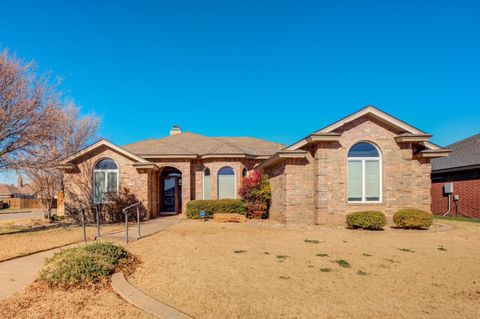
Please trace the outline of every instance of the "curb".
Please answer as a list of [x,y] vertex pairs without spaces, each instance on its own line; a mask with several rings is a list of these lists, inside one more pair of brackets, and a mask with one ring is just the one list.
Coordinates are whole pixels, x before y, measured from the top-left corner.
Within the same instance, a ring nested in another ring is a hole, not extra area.
[[125,300],[136,307],[149,313],[159,318],[172,319],[191,319],[192,317],[151,297],[129,283],[124,276],[123,273],[114,273],[111,277],[111,287]]
[[17,211],[11,212],[2,212],[0,209],[0,217],[3,214],[17,214],[30,213],[34,210]]
[[69,246],[83,243],[83,241],[79,242],[77,242],[69,243],[53,247],[40,250],[33,252],[28,253],[21,255],[16,256],[7,258],[7,259],[0,260],[0,263],[6,262],[21,258],[26,257],[40,253],[46,252],[52,250],[54,250],[62,248]]

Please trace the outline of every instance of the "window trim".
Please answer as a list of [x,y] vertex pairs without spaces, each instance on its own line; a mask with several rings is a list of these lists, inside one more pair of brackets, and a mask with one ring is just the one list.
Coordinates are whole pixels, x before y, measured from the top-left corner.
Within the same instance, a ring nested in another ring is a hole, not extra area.
[[[113,159],[108,157],[103,157],[96,161],[93,166],[92,178],[93,200],[94,204],[97,204],[105,202],[101,200],[97,201],[96,198],[96,194],[95,196],[96,189],[95,178],[96,172],[104,172],[105,174],[105,190],[109,189],[108,188],[108,173],[112,173],[112,172],[116,173],[117,176],[116,181],[116,190],[117,194],[119,192],[119,188],[120,180],[119,181],[120,171],[119,166],[117,162]],[[101,161],[106,159],[111,160],[114,162],[117,167],[117,169],[96,169],[97,164]]]
[[[383,174],[382,155],[380,150],[377,145],[371,142],[367,141],[360,141],[355,143],[348,149],[347,156],[347,173],[346,177],[347,181],[346,185],[347,187],[347,200],[349,204],[379,204],[383,203]],[[348,163],[351,161],[360,161],[362,166],[362,197],[361,201],[353,201],[349,200],[348,192],[349,174]],[[366,201],[366,180],[365,171],[366,161],[378,161],[379,165],[379,200],[375,201]],[[348,154],[351,148],[360,143],[367,143],[371,145],[377,149],[379,156],[377,157],[349,157]]]
[[217,185],[217,199],[220,199],[219,194],[220,196],[220,192],[219,181],[220,171],[224,168],[231,168],[234,174],[234,198],[232,199],[237,199],[237,174],[234,168],[228,165],[224,165],[226,166],[223,166],[219,169],[218,170],[216,175],[217,177],[216,183]]
[[203,200],[207,200],[205,197],[205,173],[207,169],[209,170],[210,182],[210,198],[208,200],[211,200],[212,198],[211,194],[212,182],[212,176],[210,168],[206,167],[205,168],[202,172],[202,198]]

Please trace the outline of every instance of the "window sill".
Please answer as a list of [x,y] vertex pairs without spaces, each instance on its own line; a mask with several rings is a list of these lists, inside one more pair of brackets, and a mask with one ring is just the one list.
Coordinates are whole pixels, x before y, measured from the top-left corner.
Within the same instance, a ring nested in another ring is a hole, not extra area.
[[350,205],[361,205],[378,204],[383,204],[383,202],[381,201],[362,201],[354,202],[348,201],[347,203]]

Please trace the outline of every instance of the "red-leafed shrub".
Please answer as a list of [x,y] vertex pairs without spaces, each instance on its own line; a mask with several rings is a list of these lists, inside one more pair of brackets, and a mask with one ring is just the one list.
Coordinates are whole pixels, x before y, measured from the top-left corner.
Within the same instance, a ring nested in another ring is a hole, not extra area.
[[242,185],[239,191],[239,194],[245,203],[246,214],[248,218],[267,218],[271,200],[271,191],[268,176],[259,171],[254,170],[246,177],[242,181]]

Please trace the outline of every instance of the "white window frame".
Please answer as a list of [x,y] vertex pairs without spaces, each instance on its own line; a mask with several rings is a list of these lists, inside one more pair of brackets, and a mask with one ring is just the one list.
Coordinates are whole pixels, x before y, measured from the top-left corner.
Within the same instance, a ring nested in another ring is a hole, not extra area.
[[[383,185],[383,179],[382,158],[381,153],[378,147],[374,144],[370,142],[366,141],[361,141],[352,145],[352,147],[360,143],[367,143],[371,145],[376,148],[379,155],[378,157],[347,157],[347,197],[348,203],[355,204],[377,204],[382,203],[383,197],[383,191],[382,193]],[[349,196],[348,191],[348,176],[349,178],[348,163],[351,161],[361,161],[362,165],[362,197],[361,201],[354,201],[348,200]],[[366,201],[366,196],[365,165],[366,161],[378,161],[379,165],[379,201]]]
[[210,196],[209,200],[213,199],[212,198],[212,191],[211,193],[212,185],[212,176],[211,169],[207,167],[203,170],[202,175],[202,199],[205,200],[206,200],[205,195],[205,173],[207,169],[209,170],[210,182]]
[[[95,177],[97,172],[104,172],[105,174],[105,182],[104,189],[107,190],[108,188],[108,173],[116,173],[117,176],[116,181],[116,191],[118,194],[119,188],[119,167],[116,161],[110,158],[103,158],[94,163],[94,167],[92,179],[93,189],[93,199],[95,204],[99,203],[103,203],[105,201],[102,199],[96,200],[96,182]],[[95,168],[99,162],[106,159],[111,160],[114,162],[117,167],[117,169],[97,169]]]
[[217,182],[216,180],[217,186],[217,199],[220,199],[219,195],[220,195],[219,181],[220,171],[225,168],[231,168],[234,174],[234,198],[232,199],[237,199],[237,176],[236,172],[234,168],[228,165],[225,166],[222,166],[217,172]]

